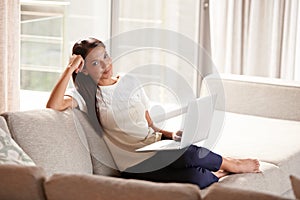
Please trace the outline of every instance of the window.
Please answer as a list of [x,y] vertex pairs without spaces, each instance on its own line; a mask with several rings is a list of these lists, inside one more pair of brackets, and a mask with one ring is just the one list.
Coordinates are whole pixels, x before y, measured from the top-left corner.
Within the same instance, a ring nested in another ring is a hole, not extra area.
[[[140,28],[154,28],[167,30],[176,34],[182,34],[187,40],[194,41],[197,45],[199,38],[200,8],[200,1],[196,0],[128,0],[124,1],[120,0],[90,0],[87,4],[77,0],[61,1],[43,1],[21,0],[21,11],[22,19],[21,26],[22,30],[21,37],[21,110],[40,108],[44,108],[50,92],[62,72],[65,68],[71,52],[71,48],[76,40],[90,36],[98,38],[105,42],[109,42],[109,39],[120,34]],[[138,66],[147,65],[163,66],[161,69],[137,74],[138,76],[149,80],[171,82],[179,89],[182,85],[180,78],[187,82],[195,96],[199,89],[197,75],[192,65],[185,59],[181,57],[176,53],[157,48],[140,48],[133,52],[129,52],[126,56],[114,57],[116,51],[108,46],[108,50],[114,59],[115,73],[129,72]],[[145,85],[145,90],[153,102],[158,102],[171,107],[177,103],[176,95],[166,87],[162,87],[159,84]],[[177,79],[165,70],[168,69],[178,75]],[[175,39],[173,43],[177,50],[181,48]],[[154,35],[152,39],[158,39]]]
[[[137,0],[126,0],[128,1],[117,0],[113,1],[112,37],[137,29],[148,28],[154,28],[168,30],[176,35],[177,34],[182,34],[197,44],[198,39],[199,21],[199,0],[145,0],[141,1]],[[150,64],[155,64],[169,67],[185,78],[196,94],[196,77],[189,63],[178,55],[171,52],[166,51],[166,49],[152,48],[142,48],[137,45],[138,50],[129,53],[117,59],[114,65],[117,72],[127,72],[139,66]],[[152,78],[153,80],[156,75],[165,73],[165,67],[159,72],[155,71],[143,75]],[[161,35],[151,35],[151,39],[145,34],[145,40],[164,40]],[[179,42],[175,40],[172,42],[179,52],[180,50]],[[175,77],[171,77],[172,81],[176,81]],[[164,102],[164,98],[157,101]],[[112,50],[112,56],[114,59],[114,53]],[[125,47],[119,46],[118,48],[127,48]],[[155,88],[153,91],[158,92]]]
[[[50,91],[60,75],[64,66],[67,48],[67,40],[65,23],[66,21],[66,14],[69,3],[67,2],[55,2],[21,1],[21,80],[21,110],[31,109],[37,106],[41,106],[45,107],[45,101],[46,103]],[[37,100],[39,101],[33,101],[33,99]],[[44,105],[39,105],[40,103]]]
[[[135,33],[135,29],[151,28],[167,30],[166,32],[170,33],[171,38],[164,37],[164,34],[155,34],[147,35],[147,31],[141,31],[139,36],[145,40],[162,43],[168,40],[173,40],[169,43],[173,46],[173,52],[163,48],[151,48],[140,46],[134,42],[120,41],[116,45],[112,44],[111,54],[114,61],[114,71],[117,73],[132,73],[145,83],[144,88],[147,94],[154,105],[154,114],[163,114],[168,111],[182,106],[181,100],[188,102],[191,96],[185,96],[182,92],[183,88],[190,88],[194,96],[197,96],[198,85],[197,70],[197,64],[193,66],[197,61],[198,55],[195,55],[195,46],[182,46],[181,42],[179,38],[184,34],[185,39],[193,42],[198,45],[200,16],[200,0],[125,0],[114,0],[112,3],[112,41],[121,35],[125,35],[124,40],[131,40],[130,34]],[[186,48],[190,55],[194,54],[192,64],[188,60],[180,55],[182,48]],[[182,120],[178,118],[169,123],[174,125],[174,121]],[[119,52],[127,52],[119,56]],[[185,81],[188,87],[183,87]]]
[[86,3],[82,7],[82,1],[75,0],[63,1],[47,1],[21,0],[21,91],[21,110],[44,108],[48,99],[50,92],[60,75],[67,65],[68,59],[71,53],[71,48],[76,40],[90,36],[101,38],[106,41],[110,35],[110,1],[106,0],[90,0],[88,4]]

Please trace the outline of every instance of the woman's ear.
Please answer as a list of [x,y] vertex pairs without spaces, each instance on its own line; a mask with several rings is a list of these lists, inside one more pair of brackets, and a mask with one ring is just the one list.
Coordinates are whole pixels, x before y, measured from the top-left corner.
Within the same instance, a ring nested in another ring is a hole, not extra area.
[[81,72],[85,75],[88,75],[88,72],[86,68],[83,68]]

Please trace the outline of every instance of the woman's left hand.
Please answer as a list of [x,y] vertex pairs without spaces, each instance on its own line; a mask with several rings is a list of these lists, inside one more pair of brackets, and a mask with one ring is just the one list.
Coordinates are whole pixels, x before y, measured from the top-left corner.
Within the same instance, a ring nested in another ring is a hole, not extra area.
[[178,130],[180,131],[173,132],[172,135],[172,139],[176,141],[180,141],[182,136],[182,131]]

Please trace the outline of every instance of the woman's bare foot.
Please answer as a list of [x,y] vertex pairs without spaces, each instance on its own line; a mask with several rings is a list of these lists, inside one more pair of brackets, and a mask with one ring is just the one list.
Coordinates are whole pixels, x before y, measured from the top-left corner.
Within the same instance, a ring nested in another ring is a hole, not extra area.
[[259,168],[260,166],[259,161],[256,159],[241,159],[227,158],[223,158],[223,161],[221,166],[220,169],[226,171],[234,173],[256,173],[260,172]]
[[219,178],[221,178],[229,174],[229,172],[221,170],[220,170],[216,172],[212,172],[213,174]]

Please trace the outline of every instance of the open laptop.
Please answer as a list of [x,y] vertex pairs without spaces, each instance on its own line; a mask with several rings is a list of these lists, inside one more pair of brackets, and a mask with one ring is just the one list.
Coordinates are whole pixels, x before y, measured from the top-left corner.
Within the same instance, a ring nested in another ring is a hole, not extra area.
[[143,147],[136,150],[137,152],[152,151],[170,150],[181,149],[190,146],[190,145],[207,139],[209,132],[213,116],[216,99],[216,95],[211,95],[213,96],[208,96],[197,99],[189,102],[186,115],[184,121],[183,133],[182,136],[181,141],[167,140],[162,140]]

